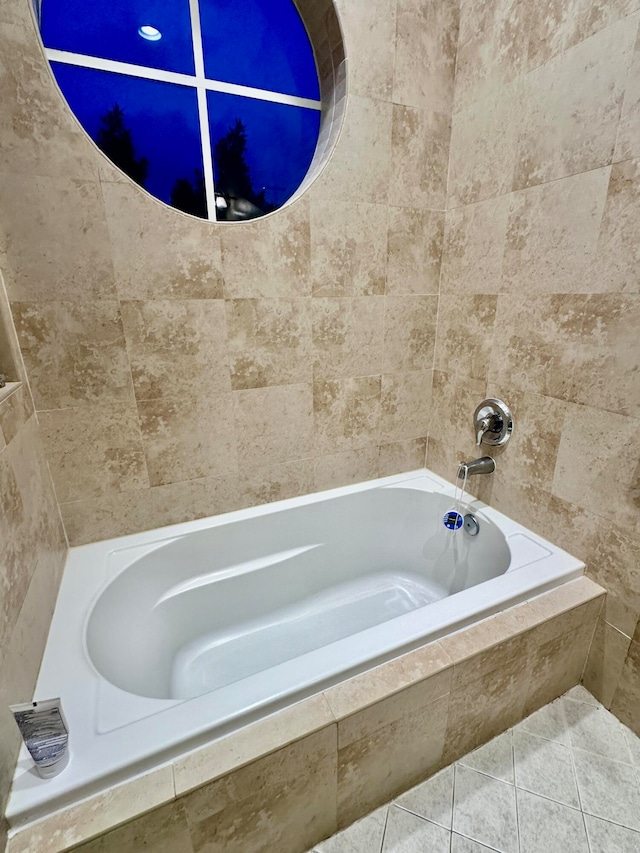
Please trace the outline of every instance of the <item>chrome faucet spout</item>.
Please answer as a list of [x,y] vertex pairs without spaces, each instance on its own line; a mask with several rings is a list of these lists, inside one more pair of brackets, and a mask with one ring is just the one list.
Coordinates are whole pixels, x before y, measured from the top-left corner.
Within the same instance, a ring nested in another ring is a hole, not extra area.
[[463,479],[470,476],[478,474],[490,474],[494,472],[496,467],[494,459],[489,456],[484,456],[472,461],[460,463],[457,474],[458,479]]

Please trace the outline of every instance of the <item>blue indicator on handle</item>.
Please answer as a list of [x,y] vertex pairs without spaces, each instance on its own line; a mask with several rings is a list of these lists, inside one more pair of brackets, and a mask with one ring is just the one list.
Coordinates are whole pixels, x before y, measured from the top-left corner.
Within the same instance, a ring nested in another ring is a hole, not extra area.
[[444,515],[443,520],[444,525],[450,530],[458,530],[463,524],[463,518],[461,514],[455,511],[451,510]]

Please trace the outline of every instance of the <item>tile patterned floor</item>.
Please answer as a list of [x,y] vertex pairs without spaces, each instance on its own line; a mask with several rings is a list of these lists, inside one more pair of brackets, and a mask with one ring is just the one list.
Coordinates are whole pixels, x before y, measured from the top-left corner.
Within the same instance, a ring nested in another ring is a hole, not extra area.
[[581,687],[577,687],[511,729],[423,783],[314,848],[313,853],[529,853],[640,853],[640,740]]

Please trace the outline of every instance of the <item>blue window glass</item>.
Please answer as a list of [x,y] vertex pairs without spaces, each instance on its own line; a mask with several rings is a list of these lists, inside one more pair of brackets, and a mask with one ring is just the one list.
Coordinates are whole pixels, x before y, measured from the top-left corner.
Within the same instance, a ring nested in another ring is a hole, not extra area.
[[319,96],[318,78],[311,44],[298,12],[291,0],[218,0],[209,3],[202,0],[200,10],[206,76],[211,79],[317,100]]
[[[67,0],[43,0],[41,30],[45,47],[160,69],[190,74],[194,74],[194,67],[189,0]],[[154,41],[139,35],[139,27],[153,26],[162,36]]]
[[[192,88],[51,62],[57,81],[71,108],[87,132],[117,165],[155,196],[165,202],[183,208],[171,201],[176,192],[188,193],[187,187],[177,182],[186,180],[197,189],[203,167],[196,94]],[[206,217],[206,208],[189,212]],[[121,114],[117,115],[116,104]]]
[[218,93],[210,92],[208,98],[210,131],[213,157],[216,192],[223,195],[233,211],[237,206],[234,202],[247,200],[258,209],[254,214],[266,213],[279,207],[290,198],[303,181],[313,157],[318,134],[320,111]]

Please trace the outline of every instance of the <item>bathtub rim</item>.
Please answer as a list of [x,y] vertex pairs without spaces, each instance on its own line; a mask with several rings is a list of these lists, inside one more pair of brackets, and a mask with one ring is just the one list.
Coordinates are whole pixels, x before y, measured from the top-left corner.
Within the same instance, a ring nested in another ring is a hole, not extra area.
[[[126,559],[96,586],[84,564],[87,556],[103,560],[113,553],[122,553],[139,546],[141,552],[139,556],[191,532],[318,502],[370,489],[398,485],[411,488],[419,488],[415,481],[432,484],[437,492],[452,493],[454,487],[442,478],[423,468],[414,471],[242,510],[82,546],[71,549],[59,596],[69,598],[69,582],[89,584],[92,600],[97,599],[105,587],[134,560]],[[181,755],[196,752],[264,718],[305,702],[335,686],[359,677],[360,673],[341,674],[333,685],[321,684],[304,695],[297,695],[266,711],[259,711],[255,718],[243,716],[239,723],[212,736],[209,725],[199,733],[150,758],[136,760],[130,773],[131,761],[121,761],[125,766],[80,787],[74,785],[51,798],[36,795],[42,788],[29,771],[31,764],[26,753],[22,751],[14,780],[35,781],[34,787],[14,786],[6,815],[12,827],[17,827],[55,810],[67,807],[81,797],[92,796],[119,783],[125,775],[127,779],[152,773],[157,769],[175,764]],[[584,571],[583,563],[530,531],[525,532],[553,548],[555,556],[568,560],[569,571],[562,582],[555,580],[532,591],[526,589],[507,605],[503,604],[491,613],[476,614],[464,624],[437,637],[426,640],[410,649],[396,650],[386,660],[392,661],[433,645],[442,638],[459,633],[470,625],[479,623],[514,606],[538,597],[554,587],[581,577]],[[495,521],[503,530],[505,526],[517,532],[527,529],[474,498],[469,504]],[[46,680],[51,675],[43,665],[36,692],[44,697],[50,690]],[[177,705],[184,705],[195,700],[149,700],[157,704],[164,702],[167,709]],[[366,672],[385,663],[374,659],[368,666]],[[87,608],[82,615],[83,628],[91,608]],[[45,659],[53,655],[48,641]],[[74,736],[72,724],[72,754]],[[85,666],[88,661],[83,650]],[[64,781],[64,773],[57,779]]]

